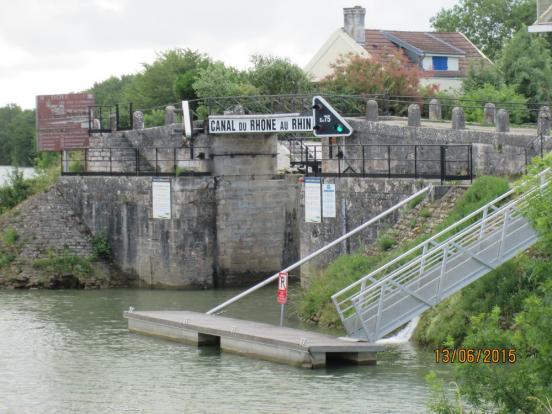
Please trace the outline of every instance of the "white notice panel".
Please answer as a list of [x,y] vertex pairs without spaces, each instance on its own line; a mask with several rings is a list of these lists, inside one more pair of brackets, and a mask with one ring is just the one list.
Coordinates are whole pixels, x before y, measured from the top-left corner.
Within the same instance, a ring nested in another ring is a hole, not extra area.
[[336,218],[336,201],[335,188],[335,184],[323,184],[322,189],[322,205],[323,217],[332,218]]
[[152,203],[153,219],[171,219],[171,184],[170,180],[164,179],[152,179]]
[[316,223],[321,223],[321,179],[314,177],[306,177],[305,180],[305,222]]

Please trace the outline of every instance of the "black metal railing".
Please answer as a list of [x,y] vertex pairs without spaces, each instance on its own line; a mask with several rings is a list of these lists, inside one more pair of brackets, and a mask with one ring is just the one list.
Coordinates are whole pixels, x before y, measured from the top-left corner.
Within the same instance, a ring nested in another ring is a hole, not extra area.
[[101,148],[69,153],[65,159],[62,154],[60,167],[62,175],[92,175],[125,176],[211,176],[209,163],[213,161],[208,147],[183,147],[179,148],[167,147],[156,147],[154,148]]
[[89,134],[96,133],[108,133],[118,131],[133,130],[133,106],[132,102],[127,104],[104,105],[90,106],[88,108],[88,128]]
[[340,144],[334,143],[326,145],[318,144],[308,144],[300,139],[296,139],[290,149],[290,164],[304,166],[305,175],[346,177],[350,176],[400,178],[417,178],[438,179],[442,181],[457,180],[473,180],[473,158],[472,145],[459,145],[449,144],[445,145],[433,144],[418,145],[398,144]]

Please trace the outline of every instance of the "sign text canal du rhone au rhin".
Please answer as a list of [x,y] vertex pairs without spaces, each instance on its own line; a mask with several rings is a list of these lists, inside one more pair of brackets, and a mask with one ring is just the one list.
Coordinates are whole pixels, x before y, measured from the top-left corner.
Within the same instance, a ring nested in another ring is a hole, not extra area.
[[209,133],[224,134],[263,133],[294,132],[312,132],[313,128],[313,118],[310,116],[299,116],[299,114],[274,114],[272,115],[253,115],[249,116],[245,115],[210,116],[208,121],[209,127]]

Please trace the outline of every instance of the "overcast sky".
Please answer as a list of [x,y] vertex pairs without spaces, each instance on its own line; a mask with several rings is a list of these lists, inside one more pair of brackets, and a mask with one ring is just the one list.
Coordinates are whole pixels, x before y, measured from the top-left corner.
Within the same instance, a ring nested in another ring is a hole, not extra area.
[[301,66],[305,65],[332,32],[343,25],[343,7],[361,5],[366,8],[366,27],[379,29],[430,30],[429,19],[441,9],[451,7],[457,0],[414,1],[410,0],[276,0],[272,1],[250,0],[217,1],[208,0],[16,0],[2,1],[0,16],[0,106],[13,102],[25,108],[34,108],[36,95],[64,93],[80,91],[110,76],[132,73],[141,69],[141,63],[153,61],[157,52],[176,47],[196,49],[226,63],[242,68],[248,67],[251,54],[258,53],[287,57]]

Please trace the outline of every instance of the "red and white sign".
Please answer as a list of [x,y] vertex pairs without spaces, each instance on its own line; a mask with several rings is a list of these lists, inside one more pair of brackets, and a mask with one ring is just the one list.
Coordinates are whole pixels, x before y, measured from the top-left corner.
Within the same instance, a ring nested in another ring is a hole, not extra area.
[[87,93],[79,93],[75,94],[47,95],[37,96],[36,100],[37,104],[37,131],[38,151],[55,151],[75,149],[83,149],[88,148],[89,144],[88,125],[88,116],[89,106],[94,106],[94,95]]
[[279,275],[278,279],[278,283],[277,300],[279,304],[286,304],[287,299],[288,281],[288,273],[286,272],[280,272]]

